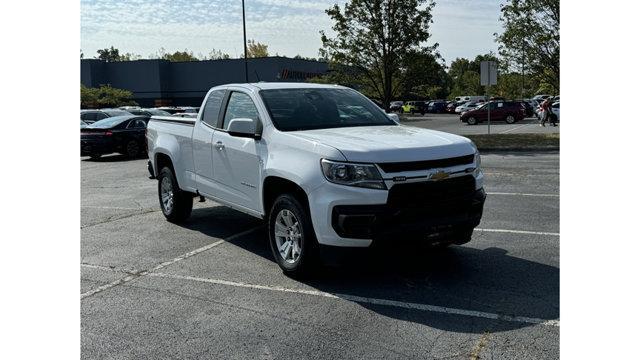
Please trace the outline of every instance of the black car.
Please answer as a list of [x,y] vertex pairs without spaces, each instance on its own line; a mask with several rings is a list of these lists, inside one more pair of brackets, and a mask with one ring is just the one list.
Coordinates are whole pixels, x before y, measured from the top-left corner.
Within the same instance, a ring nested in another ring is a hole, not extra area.
[[127,155],[128,157],[133,158],[146,154],[146,142],[145,131],[149,118],[148,116],[127,115],[112,117],[98,121],[80,130],[81,134],[81,156],[89,156],[93,159],[97,159],[102,155],[116,152]]
[[102,120],[106,118],[117,116],[131,115],[131,113],[127,111],[119,109],[99,109],[94,110],[80,110],[80,120],[84,121],[85,123],[90,124]]
[[427,108],[427,112],[432,113],[442,113],[446,111],[447,103],[446,101],[433,101],[428,104]]
[[126,110],[129,112],[134,115],[145,116],[151,117],[152,116],[171,116],[172,114],[166,111],[158,109],[153,108],[149,108],[147,109],[132,109]]

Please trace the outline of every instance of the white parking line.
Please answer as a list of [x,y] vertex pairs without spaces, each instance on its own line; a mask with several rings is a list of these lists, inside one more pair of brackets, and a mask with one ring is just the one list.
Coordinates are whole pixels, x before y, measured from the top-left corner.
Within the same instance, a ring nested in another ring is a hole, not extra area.
[[488,192],[486,194],[490,195],[494,195],[515,196],[520,196],[541,197],[558,197],[561,195],[557,194],[550,194],[530,193],[519,193],[499,192]]
[[150,273],[149,276],[193,281],[218,285],[237,287],[278,292],[301,294],[336,299],[341,299],[354,302],[411,309],[432,312],[475,317],[512,322],[535,324],[550,326],[559,326],[559,320],[549,320],[519,316],[515,316],[446,307],[384,299],[364,297],[337,293],[331,293],[315,290],[296,289],[277,286],[251,284],[217,279],[200,278],[189,276],[161,273]]
[[[126,277],[98,287],[81,294],[81,300],[87,297],[111,288],[131,281],[140,277],[148,275],[152,272],[160,269],[208,250],[223,243],[230,241],[248,234],[262,227],[260,226],[235,234],[223,240],[219,240],[207,245],[184,254],[170,260],[164,262],[150,269],[126,276]],[[88,264],[80,264],[83,266],[98,269],[107,269],[106,267]]]
[[498,229],[497,229],[475,228],[474,231],[483,232],[507,233],[537,235],[556,236],[560,237],[560,233],[546,232],[526,231],[520,230]]

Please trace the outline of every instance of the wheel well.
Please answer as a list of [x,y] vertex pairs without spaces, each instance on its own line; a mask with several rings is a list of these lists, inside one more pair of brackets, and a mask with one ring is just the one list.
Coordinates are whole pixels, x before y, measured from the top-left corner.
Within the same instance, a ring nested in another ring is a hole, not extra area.
[[156,176],[159,175],[163,167],[168,166],[172,171],[175,175],[175,172],[171,159],[168,155],[161,153],[156,154],[155,164],[156,168],[156,170],[155,168]]
[[289,180],[282,178],[273,176],[269,176],[264,180],[262,196],[263,198],[263,206],[265,214],[265,218],[267,217],[273,203],[278,196],[284,193],[289,193],[294,195],[297,199],[301,201],[307,212],[309,212],[309,205],[306,193],[299,185]]

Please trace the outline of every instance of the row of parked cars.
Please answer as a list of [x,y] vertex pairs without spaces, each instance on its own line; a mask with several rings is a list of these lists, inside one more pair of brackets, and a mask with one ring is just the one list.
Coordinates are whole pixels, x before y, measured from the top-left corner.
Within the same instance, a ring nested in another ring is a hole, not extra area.
[[528,117],[541,117],[542,110],[541,105],[544,100],[550,97],[552,98],[552,112],[550,116],[556,121],[559,121],[559,96],[543,95],[536,95],[534,98],[514,101],[507,101],[503,98],[497,97],[493,97],[488,100],[483,96],[465,96],[457,97],[451,101],[440,100],[424,101],[395,101],[391,103],[390,109],[394,112],[415,114],[436,113],[443,113],[460,114],[462,121],[473,125],[487,120],[488,116],[487,111],[487,106],[491,106],[491,119],[497,121],[504,121],[508,123],[513,123]]
[[199,110],[197,107],[162,107],[156,108],[122,107],[114,109],[80,110],[81,156],[89,156],[93,159],[99,158],[103,155],[113,153],[121,153],[131,158],[135,158],[146,155],[146,143],[145,132],[150,116],[175,116],[196,118]]

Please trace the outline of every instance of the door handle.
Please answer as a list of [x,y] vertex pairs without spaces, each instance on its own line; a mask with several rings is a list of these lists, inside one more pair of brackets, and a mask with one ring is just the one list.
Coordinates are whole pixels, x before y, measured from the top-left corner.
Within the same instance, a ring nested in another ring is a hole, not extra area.
[[217,141],[215,144],[215,146],[218,150],[222,150],[224,149],[224,145],[221,141]]

